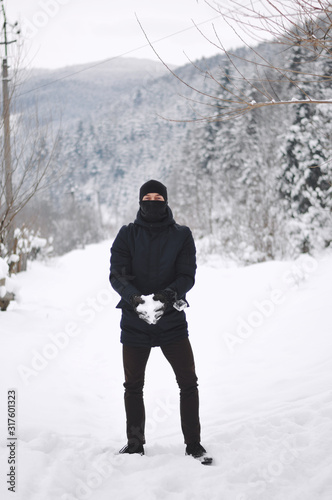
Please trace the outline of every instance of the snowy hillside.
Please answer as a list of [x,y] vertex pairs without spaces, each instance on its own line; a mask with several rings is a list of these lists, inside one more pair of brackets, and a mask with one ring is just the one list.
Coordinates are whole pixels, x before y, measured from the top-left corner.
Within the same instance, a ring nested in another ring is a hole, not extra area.
[[18,95],[21,97],[24,107],[34,106],[37,100],[38,108],[42,115],[52,115],[52,120],[61,118],[62,124],[66,128],[70,129],[72,119],[79,120],[99,111],[110,105],[124,93],[129,93],[137,86],[144,86],[150,81],[166,74],[166,69],[161,63],[144,59],[120,57],[104,61],[94,61],[88,64],[70,66],[54,70],[40,69],[33,69],[23,72],[21,77],[22,81]]
[[[199,379],[203,444],[215,459],[215,465],[207,468],[184,454],[178,407],[178,391],[172,371],[158,348],[153,350],[148,364],[145,392],[147,416],[146,456],[119,456],[115,454],[125,443],[121,351],[119,340],[120,312],[114,308],[118,298],[108,284],[109,242],[103,242],[43,263],[33,261],[28,272],[17,275],[16,279],[21,288],[20,301],[10,304],[7,312],[0,314],[1,372],[1,406],[0,499],[42,500],[332,500],[331,458],[332,438],[332,340],[331,332],[332,254],[328,251],[316,259],[303,256],[295,262],[270,262],[243,268],[224,266],[219,260],[210,258],[203,266],[199,264],[196,285],[187,296],[191,305],[187,314]],[[7,437],[7,393],[15,389],[17,403],[15,419],[17,441],[9,447]],[[8,458],[11,451],[16,454],[16,494],[7,490]]]

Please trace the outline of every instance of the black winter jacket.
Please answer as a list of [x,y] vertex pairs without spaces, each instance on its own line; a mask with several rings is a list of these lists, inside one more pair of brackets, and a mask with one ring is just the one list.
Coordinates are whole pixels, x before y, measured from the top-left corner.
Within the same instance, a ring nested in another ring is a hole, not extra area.
[[117,306],[122,309],[121,328],[121,343],[136,346],[158,346],[188,336],[188,329],[184,311],[179,312],[169,303],[164,314],[156,325],[150,325],[138,317],[131,304],[131,297],[136,294],[148,295],[168,288],[174,291],[179,299],[185,299],[186,292],[194,286],[196,267],[196,253],[195,246],[191,231],[188,227],[176,224],[173,218],[171,210],[167,206],[167,217],[163,222],[148,223],[143,220],[139,211],[135,221],[121,228],[113,243],[111,250],[111,260],[110,281],[112,286],[120,294],[121,299]]

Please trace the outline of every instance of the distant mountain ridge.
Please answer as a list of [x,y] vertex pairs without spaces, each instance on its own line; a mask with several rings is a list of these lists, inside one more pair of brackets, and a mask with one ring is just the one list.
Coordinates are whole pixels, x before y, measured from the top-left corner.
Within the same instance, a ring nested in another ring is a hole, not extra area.
[[73,119],[78,119],[98,110],[103,103],[110,102],[122,94],[129,91],[134,87],[143,85],[147,82],[167,74],[167,70],[160,62],[144,59],[118,57],[109,60],[93,62],[81,65],[75,65],[53,70],[33,68],[27,72],[23,79],[19,94],[21,95],[25,105],[33,105],[37,101],[39,110],[42,114],[51,108],[57,108],[61,113],[62,120]]

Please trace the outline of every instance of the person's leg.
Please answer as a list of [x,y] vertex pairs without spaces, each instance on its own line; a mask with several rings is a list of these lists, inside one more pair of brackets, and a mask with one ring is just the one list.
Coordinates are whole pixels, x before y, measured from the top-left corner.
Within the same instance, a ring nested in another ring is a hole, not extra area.
[[162,351],[165,356],[171,365],[175,374],[180,390],[180,405],[181,425],[185,443],[188,444],[200,442],[199,400],[197,385],[197,377],[195,371],[194,359],[192,350],[188,337],[179,341],[161,346]]
[[143,396],[143,391],[145,371],[146,365],[151,351],[151,347],[136,347],[123,345],[123,362],[125,378],[124,386],[125,390],[124,398],[126,415],[127,421],[126,426],[128,442],[133,448],[145,444],[145,412]]

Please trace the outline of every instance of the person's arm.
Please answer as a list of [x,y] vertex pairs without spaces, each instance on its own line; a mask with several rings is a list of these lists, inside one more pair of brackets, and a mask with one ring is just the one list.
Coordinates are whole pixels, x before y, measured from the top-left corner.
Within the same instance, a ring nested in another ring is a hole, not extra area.
[[196,250],[195,245],[191,231],[188,228],[188,234],[185,240],[182,248],[176,260],[176,276],[173,282],[169,284],[166,290],[171,290],[175,292],[175,299],[180,299],[184,297],[186,293],[192,288],[195,282],[196,264]]
[[128,242],[127,234],[128,228],[127,226],[123,226],[120,230],[112,245],[110,262],[111,262],[109,279],[112,286],[120,295],[122,299],[123,299],[131,305],[133,296],[140,296],[141,294],[133,284],[132,267],[132,260]]

